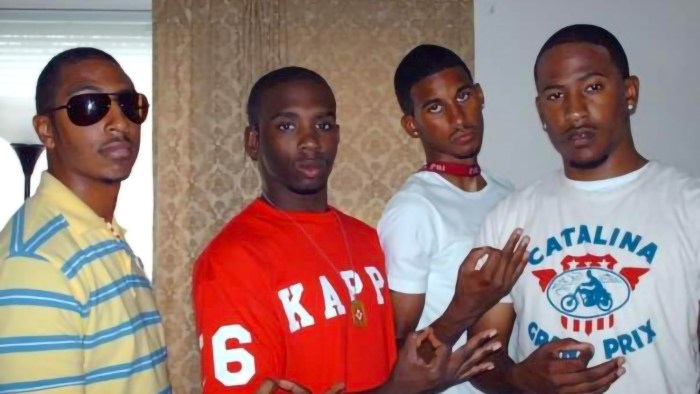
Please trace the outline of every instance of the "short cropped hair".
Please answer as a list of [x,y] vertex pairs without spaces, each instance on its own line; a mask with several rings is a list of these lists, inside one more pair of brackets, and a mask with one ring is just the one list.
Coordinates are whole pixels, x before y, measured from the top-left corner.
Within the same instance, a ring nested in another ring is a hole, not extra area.
[[469,69],[462,59],[452,51],[439,45],[422,44],[413,49],[402,59],[397,68],[394,77],[394,86],[396,97],[400,107],[404,114],[412,114],[414,110],[410,94],[412,87],[425,78],[449,68],[458,67],[462,68],[466,73],[470,81],[472,81],[472,75]]
[[623,79],[628,78],[630,74],[628,60],[625,52],[622,46],[616,37],[606,29],[595,25],[583,24],[576,24],[562,28],[551,36],[543,45],[537,56],[534,67],[534,73],[535,81],[537,81],[537,67],[543,54],[550,49],[556,46],[569,43],[587,43],[604,47],[608,52],[613,63],[620,72]]
[[57,106],[55,101],[59,84],[59,80],[62,69],[67,66],[73,65],[85,60],[96,59],[100,59],[108,61],[121,68],[118,62],[109,54],[99,49],[88,47],[78,47],[63,51],[52,58],[47,64],[41,72],[38,78],[36,88],[35,103],[37,114],[44,114]]
[[333,92],[327,81],[319,74],[311,70],[302,67],[290,66],[274,70],[264,75],[255,82],[250,92],[247,104],[247,114],[249,127],[257,127],[259,122],[261,99],[264,92],[271,88],[283,83],[297,81],[304,81],[317,83],[327,88],[331,93]]

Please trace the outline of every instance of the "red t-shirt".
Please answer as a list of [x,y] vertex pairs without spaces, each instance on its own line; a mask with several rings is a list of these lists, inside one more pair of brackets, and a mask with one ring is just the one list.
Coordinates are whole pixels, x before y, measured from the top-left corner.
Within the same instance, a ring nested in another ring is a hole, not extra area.
[[[322,392],[338,381],[345,383],[347,391],[360,391],[378,386],[389,377],[396,355],[394,326],[382,252],[375,231],[365,224],[334,209],[323,213],[281,212],[259,199],[230,221],[204,251],[196,263],[193,282],[194,305],[200,342],[204,392],[254,392],[265,378],[283,378],[302,384],[315,393]],[[355,288],[366,312],[366,326],[356,326],[351,316],[350,288]],[[337,218],[343,224],[352,256],[351,262]],[[314,243],[323,251],[330,261],[323,257]]]

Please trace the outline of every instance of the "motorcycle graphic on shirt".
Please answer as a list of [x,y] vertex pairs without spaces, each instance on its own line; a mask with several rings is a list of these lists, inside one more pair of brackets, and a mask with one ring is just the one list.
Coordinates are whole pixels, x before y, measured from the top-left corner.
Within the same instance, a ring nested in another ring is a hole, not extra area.
[[603,312],[609,311],[613,305],[612,295],[606,290],[601,281],[594,276],[593,269],[586,269],[586,274],[588,281],[578,285],[574,293],[564,296],[561,301],[561,309],[570,313],[575,311],[581,304],[585,307],[596,307]]

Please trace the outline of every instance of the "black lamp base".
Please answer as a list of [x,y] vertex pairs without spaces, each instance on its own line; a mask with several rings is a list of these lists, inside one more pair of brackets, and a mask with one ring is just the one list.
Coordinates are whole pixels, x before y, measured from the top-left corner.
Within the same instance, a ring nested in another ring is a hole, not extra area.
[[44,145],[40,144],[24,144],[12,143],[11,146],[15,151],[20,161],[25,178],[24,199],[26,200],[30,194],[30,189],[31,177],[38,159],[44,149]]

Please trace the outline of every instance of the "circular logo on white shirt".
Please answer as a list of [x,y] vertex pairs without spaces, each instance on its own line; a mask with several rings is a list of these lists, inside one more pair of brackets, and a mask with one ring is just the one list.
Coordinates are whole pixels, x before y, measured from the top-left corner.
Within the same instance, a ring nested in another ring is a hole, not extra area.
[[584,319],[596,318],[606,316],[621,308],[628,302],[631,292],[630,284],[619,273],[607,269],[594,267],[567,270],[553,278],[546,290],[548,300],[553,307],[563,314],[570,317]]

